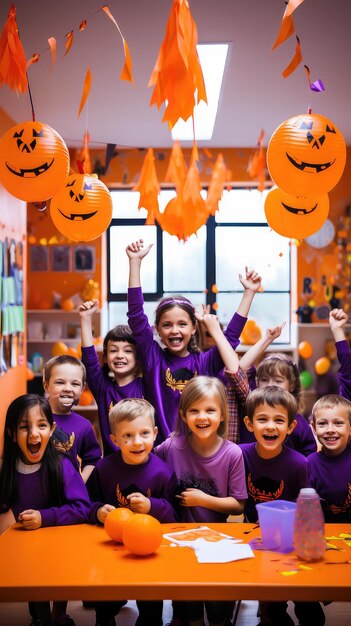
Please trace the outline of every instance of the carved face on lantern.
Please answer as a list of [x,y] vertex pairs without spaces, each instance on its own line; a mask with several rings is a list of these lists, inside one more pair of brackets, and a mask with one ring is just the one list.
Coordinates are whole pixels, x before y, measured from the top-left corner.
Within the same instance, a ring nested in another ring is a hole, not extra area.
[[283,236],[291,238],[303,239],[313,234],[318,231],[327,219],[329,211],[329,196],[326,194],[318,198],[299,196],[294,196],[287,194],[278,187],[273,187],[266,198],[264,207],[267,221],[272,230]]
[[66,184],[52,199],[50,205],[51,217],[57,229],[67,238],[77,242],[85,242],[95,239],[105,232],[112,219],[112,200],[110,192],[104,184],[94,175],[90,176],[86,174],[73,174],[67,180]]
[[40,122],[28,121],[17,125],[8,130],[0,140],[0,181],[10,194],[27,202],[42,202],[52,197],[64,183],[69,173],[69,155],[67,147],[61,136],[49,126]]
[[279,126],[273,134],[267,149],[267,162],[270,175],[276,185],[291,195],[320,196],[328,192],[337,184],[344,170],[346,159],[346,145],[343,136],[334,124],[324,116],[317,114],[305,114],[288,119]]

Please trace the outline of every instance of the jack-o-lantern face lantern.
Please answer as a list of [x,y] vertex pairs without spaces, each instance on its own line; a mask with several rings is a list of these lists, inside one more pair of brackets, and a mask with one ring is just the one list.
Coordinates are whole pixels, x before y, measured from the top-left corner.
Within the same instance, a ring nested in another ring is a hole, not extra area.
[[112,219],[112,199],[109,190],[95,175],[90,176],[86,174],[72,174],[67,180],[66,184],[52,199],[50,203],[50,211],[52,219],[57,229],[66,237],[77,242],[85,242],[95,239],[105,232]]
[[346,145],[343,136],[334,124],[324,116],[312,113],[297,116],[289,119],[282,123],[273,134],[267,149],[267,162],[270,175],[275,184],[287,193],[293,195],[311,195],[317,197],[329,192],[337,183],[342,175],[346,160]]
[[329,211],[329,196],[326,194],[318,198],[299,196],[294,196],[287,194],[278,187],[273,187],[266,198],[264,207],[267,221],[272,230],[283,236],[291,238],[303,239],[313,234],[318,231],[327,219]]
[[27,202],[42,202],[52,197],[64,183],[69,173],[69,166],[70,162],[68,149],[62,137],[53,129],[49,126],[40,122],[28,121],[21,124],[18,124],[7,131],[0,140],[0,181],[10,194]]

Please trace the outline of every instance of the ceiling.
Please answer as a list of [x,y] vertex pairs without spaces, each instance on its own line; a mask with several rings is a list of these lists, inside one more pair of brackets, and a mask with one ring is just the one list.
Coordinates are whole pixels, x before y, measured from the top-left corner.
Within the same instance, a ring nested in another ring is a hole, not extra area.
[[[134,84],[119,79],[124,60],[122,42],[113,24],[101,10],[104,0],[14,0],[20,34],[27,58],[35,52],[40,54],[39,62],[29,68],[29,78],[37,120],[45,122],[56,129],[70,146],[81,146],[86,126],[90,133],[90,148],[110,143],[128,147],[169,147],[172,143],[171,134],[156,106],[149,106],[152,89],[147,87],[164,35],[172,0],[110,0],[108,6],[118,23],[129,46],[133,63]],[[190,6],[198,31],[199,43],[230,42],[218,112],[213,137],[199,146],[218,147],[255,147],[261,127],[266,132],[265,145],[277,126],[287,118],[307,111],[308,107],[327,116],[343,133],[347,142],[351,145],[351,82],[350,78],[351,46],[351,0],[306,0],[294,13],[296,32],[301,42],[303,61],[310,67],[312,80],[322,79],[326,88],[325,93],[316,94],[310,91],[302,64],[287,80],[282,78],[281,73],[294,55],[295,41],[293,36],[273,52],[271,48],[278,32],[285,6],[285,0],[190,0]],[[17,123],[32,118],[28,93],[17,97],[6,85],[0,89],[0,105]],[[78,120],[77,115],[84,79],[88,65],[92,71],[93,80],[88,103]],[[47,40],[51,35],[57,39],[57,60],[53,70]],[[75,30],[73,46],[65,58],[65,33]],[[9,3],[2,2],[0,8],[1,29],[7,17]],[[79,32],[79,25],[86,18],[87,26],[83,32]]]

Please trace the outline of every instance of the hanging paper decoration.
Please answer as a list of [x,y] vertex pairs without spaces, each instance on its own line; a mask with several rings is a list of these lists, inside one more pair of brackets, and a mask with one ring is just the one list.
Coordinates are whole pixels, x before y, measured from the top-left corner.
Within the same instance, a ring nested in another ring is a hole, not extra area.
[[72,30],[65,35],[66,42],[65,46],[66,48],[64,56],[66,56],[70,50],[72,46],[74,37],[74,31]]
[[302,239],[308,237],[316,232],[320,229],[327,219],[329,211],[329,199],[327,193],[320,197],[293,196],[286,193],[277,187],[273,187],[267,195],[265,202],[265,213],[268,224],[274,231],[283,236],[291,238]]
[[323,92],[325,91],[325,87],[321,79],[317,79],[316,81],[312,82],[311,81],[310,74],[310,70],[308,66],[304,65],[309,85],[311,90],[315,92]]
[[56,40],[54,37],[50,37],[49,39],[48,37],[48,41],[51,53],[52,65],[56,64],[55,63],[56,57]]
[[92,166],[90,157],[89,146],[90,136],[88,132],[84,133],[84,138],[83,147],[81,151],[79,156],[79,160],[82,164],[83,172],[87,174],[91,174],[92,172]]
[[54,129],[47,125],[37,121],[26,121],[11,128],[0,138],[0,181],[10,194],[27,202],[41,202],[52,197],[65,182],[69,172],[69,152],[63,139]]
[[214,165],[208,190],[206,200],[206,204],[208,211],[210,215],[214,215],[219,208],[219,201],[221,200],[224,188],[226,183],[229,179],[228,172],[223,157],[223,156],[220,152],[217,157],[215,165]]
[[307,113],[290,118],[282,123],[275,131],[272,136],[267,149],[267,162],[270,175],[276,185],[290,195],[320,196],[330,191],[337,183],[341,177],[345,166],[346,158],[346,146],[344,138],[336,126],[327,118],[319,114]]
[[58,231],[71,240],[78,242],[86,242],[98,238],[108,227],[112,218],[112,199],[109,190],[95,175],[79,174],[73,174],[68,178],[66,183],[51,200],[50,207],[51,217]]
[[257,144],[257,148],[252,156],[250,157],[247,169],[247,173],[252,180],[257,180],[259,184],[258,185],[258,189],[261,193],[265,188],[266,172],[266,160],[265,151],[262,145],[265,131],[261,130],[258,140]]
[[115,25],[122,39],[124,50],[125,59],[125,63],[120,76],[120,80],[127,80],[133,83],[132,68],[132,62],[130,53],[129,48],[127,42],[124,38],[120,29],[117,22],[109,10],[108,6],[106,5],[101,8],[105,13]]
[[160,191],[160,186],[157,177],[154,154],[153,149],[149,147],[141,170],[140,179],[133,188],[132,191],[139,191],[140,195],[138,206],[139,209],[144,207],[148,212],[146,223],[148,225],[153,225],[155,222],[155,218],[159,220],[159,210],[158,195]]
[[182,150],[179,141],[174,141],[171,152],[168,166],[165,177],[165,182],[171,182],[175,185],[177,192],[183,188],[185,181],[187,173],[187,167],[184,158]]
[[27,72],[27,66],[25,54],[20,40],[16,18],[16,8],[11,4],[7,20],[0,37],[0,85],[7,84],[11,89],[23,94],[26,90],[28,85],[26,70]]
[[299,37],[296,36],[296,42],[295,53],[292,59],[286,68],[283,70],[282,75],[285,79],[286,78],[292,74],[301,62],[302,60],[302,55],[300,42]]
[[156,104],[159,109],[164,102],[166,107],[162,122],[167,120],[170,130],[181,117],[185,122],[193,113],[195,105],[202,100],[207,103],[206,91],[201,67],[196,47],[198,39],[196,25],[192,17],[187,0],[174,0],[167,24],[165,37],[161,46],[158,57],[149,81],[149,87],[155,87],[150,101],[150,106]]
[[91,72],[89,66],[85,77],[83,88],[80,104],[78,112],[78,116],[79,118],[81,112],[85,105],[87,99],[90,92],[92,81],[92,77]]

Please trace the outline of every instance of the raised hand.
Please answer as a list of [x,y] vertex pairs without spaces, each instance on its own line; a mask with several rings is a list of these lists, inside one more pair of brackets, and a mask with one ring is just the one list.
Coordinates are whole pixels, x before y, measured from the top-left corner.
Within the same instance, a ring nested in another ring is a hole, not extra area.
[[331,329],[332,330],[338,328],[342,328],[348,321],[348,316],[344,310],[335,308],[335,309],[331,310],[329,316],[329,322]]
[[281,335],[282,331],[286,324],[285,320],[280,326],[278,326],[271,328],[267,328],[266,330],[265,339],[271,343],[277,338]]
[[79,316],[83,318],[92,317],[94,313],[98,310],[99,305],[99,301],[96,299],[91,299],[93,300],[86,301],[80,305],[78,309],[79,315]]
[[255,294],[261,287],[262,277],[254,270],[249,270],[247,266],[245,268],[245,278],[240,272],[239,275],[240,284],[241,283],[245,290],[249,290]]
[[203,324],[208,332],[212,336],[213,331],[220,329],[220,323],[217,315],[210,313],[210,305],[206,305],[202,304],[202,312],[195,311],[195,317],[199,323]]
[[136,259],[142,260],[149,252],[154,244],[150,244],[144,249],[144,240],[140,239],[134,242],[133,242],[127,246],[126,251],[128,257],[130,261]]

